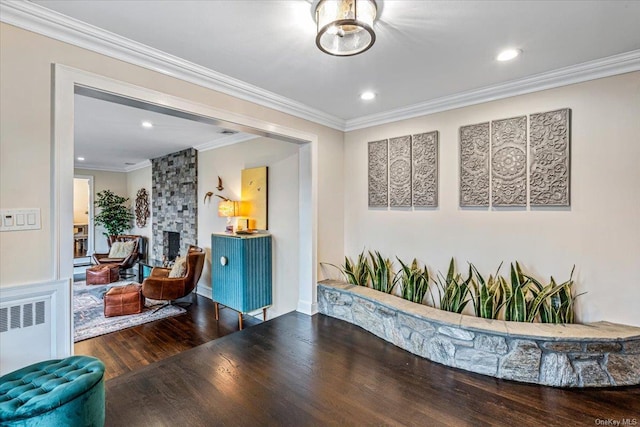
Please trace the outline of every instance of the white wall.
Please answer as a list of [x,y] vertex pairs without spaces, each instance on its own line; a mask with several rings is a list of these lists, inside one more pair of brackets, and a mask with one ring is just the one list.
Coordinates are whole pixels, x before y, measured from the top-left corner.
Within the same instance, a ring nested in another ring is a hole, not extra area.
[[[460,268],[472,261],[481,271],[493,273],[501,261],[505,262],[502,273],[506,275],[509,261],[519,260],[528,272],[546,280],[551,274],[558,280],[566,280],[575,263],[577,292],[587,292],[577,299],[578,318],[583,321],[604,320],[640,326],[640,311],[637,306],[640,299],[640,164],[640,71],[618,76],[454,110],[347,133],[345,139],[345,253],[353,257],[364,248],[380,250],[384,255],[408,260],[415,257],[437,270],[445,271],[452,255]],[[458,132],[460,126],[561,108],[572,109],[571,174],[571,207],[521,210],[460,209],[458,205]],[[433,130],[440,131],[439,207],[431,211],[367,209],[367,142]]]
[[74,178],[74,196],[73,219],[74,224],[88,224],[89,194],[89,183],[88,179]]
[[[70,169],[73,161],[68,151],[69,141],[58,141],[65,159],[52,159],[52,134],[70,136],[71,113],[65,108],[57,110],[69,115],[59,120],[57,129],[52,128],[54,114],[53,89],[53,64],[63,65],[172,96],[222,112],[227,116],[237,115],[239,121],[246,124],[256,120],[274,125],[273,129],[290,129],[293,135],[307,134],[313,141],[311,171],[303,170],[303,174],[317,174],[311,185],[317,198],[316,224],[310,220],[312,232],[317,233],[317,242],[309,242],[310,250],[320,259],[339,262],[343,255],[343,199],[342,152],[344,137],[342,132],[201,86],[163,73],[137,66],[0,22],[0,207],[4,209],[19,208],[40,208],[42,227],[38,230],[0,233],[0,290],[18,285],[23,287],[59,279],[70,285],[72,277],[60,277],[58,259],[65,259],[58,252],[56,230],[60,224],[72,223],[71,218],[59,217],[54,202],[59,196],[72,210],[71,187],[58,189],[53,183],[60,178],[65,186],[71,170],[52,170],[52,164],[59,164]],[[301,295],[309,312],[312,308],[315,284],[307,274],[303,280],[295,279],[303,290],[310,289],[309,295]],[[117,193],[127,194],[126,178]],[[67,326],[58,320],[55,326],[61,329]],[[64,302],[58,302],[57,311],[62,312]],[[70,354],[73,346],[69,345],[65,354]],[[22,350],[27,354],[31,349],[27,347]]]
[[[80,48],[0,22],[0,204],[1,208],[41,208],[42,230],[1,233],[0,239],[0,287],[41,282],[52,279],[54,275],[53,231],[51,225],[60,222],[52,213],[51,129],[52,105],[52,63],[62,64],[102,75],[120,81],[144,87],[212,107],[265,121],[318,136],[317,159],[318,237],[317,247],[318,259],[340,262],[342,256],[343,227],[342,156],[343,133],[339,131],[191,83]],[[39,261],[26,267],[24,253]]]
[[[127,174],[120,172],[112,172],[81,169],[74,169],[74,175],[94,176],[94,200],[97,200],[97,194],[104,190],[110,190],[116,194],[123,197],[128,197],[127,182]],[[94,225],[94,251],[97,253],[107,253],[109,250],[107,239],[104,234],[106,231],[103,226]],[[131,207],[131,199],[126,203]],[[95,214],[100,213],[96,207]]]
[[[226,218],[218,217],[217,210],[219,198],[213,196],[205,205],[203,196],[209,191],[222,195],[233,200],[240,200],[241,190],[241,169],[268,166],[268,219],[269,231],[272,235],[273,265],[273,304],[267,313],[270,318],[295,310],[297,306],[299,293],[298,268],[298,209],[298,171],[298,145],[267,138],[258,138],[246,142],[198,153],[198,245],[206,249],[207,257],[199,285],[200,291],[207,289],[205,294],[210,297],[211,277],[211,233],[225,231]],[[224,191],[216,190],[218,175],[223,179]]]
[[137,192],[144,187],[149,195],[149,217],[145,226],[143,227],[137,227],[135,219],[132,222],[131,234],[144,236],[147,240],[147,252],[150,253],[150,249],[152,246],[152,176],[152,170],[151,165],[137,170],[126,173],[126,178],[127,192],[126,197],[130,198],[129,202],[135,216],[135,203]]

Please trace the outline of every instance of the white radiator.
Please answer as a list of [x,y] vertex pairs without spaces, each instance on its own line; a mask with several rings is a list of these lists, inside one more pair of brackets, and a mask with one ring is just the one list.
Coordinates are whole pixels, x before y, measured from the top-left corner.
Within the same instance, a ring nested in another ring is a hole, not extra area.
[[69,279],[60,281],[11,287],[0,288],[0,375],[42,360],[65,357],[72,354],[71,325],[71,285]]

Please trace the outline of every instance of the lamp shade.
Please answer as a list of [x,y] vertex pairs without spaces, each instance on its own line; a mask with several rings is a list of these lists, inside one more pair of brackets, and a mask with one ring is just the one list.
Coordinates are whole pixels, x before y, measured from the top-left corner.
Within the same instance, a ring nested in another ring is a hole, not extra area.
[[315,15],[317,26],[316,44],[320,50],[331,55],[340,56],[352,56],[366,51],[374,44],[376,37],[372,27],[377,13],[376,3],[372,0],[320,0],[316,7]]
[[218,215],[221,217],[228,217],[226,218],[238,216],[239,212],[239,206],[238,202],[230,200],[224,200],[219,202],[218,209]]

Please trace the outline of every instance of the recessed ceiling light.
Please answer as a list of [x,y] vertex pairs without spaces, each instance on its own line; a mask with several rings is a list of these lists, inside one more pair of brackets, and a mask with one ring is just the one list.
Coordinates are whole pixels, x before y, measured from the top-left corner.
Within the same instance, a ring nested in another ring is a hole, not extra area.
[[152,128],[153,126],[153,124],[152,123],[148,121],[144,121],[143,123],[142,121],[142,126],[145,128]]
[[371,91],[365,91],[367,92],[363,92],[360,97],[363,100],[371,100],[375,98],[375,93]]
[[83,161],[86,159],[83,157],[77,157],[77,160],[79,161]]
[[508,61],[518,57],[522,50],[510,48],[512,49],[507,49],[500,52],[498,56],[495,58],[499,61]]

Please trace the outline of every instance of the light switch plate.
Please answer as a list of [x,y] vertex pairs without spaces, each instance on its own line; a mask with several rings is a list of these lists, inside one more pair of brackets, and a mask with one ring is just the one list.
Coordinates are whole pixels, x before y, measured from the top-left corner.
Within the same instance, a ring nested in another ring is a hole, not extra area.
[[11,231],[36,230],[41,229],[40,208],[30,208],[28,209],[0,209],[0,232]]

